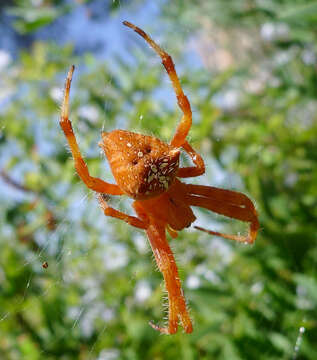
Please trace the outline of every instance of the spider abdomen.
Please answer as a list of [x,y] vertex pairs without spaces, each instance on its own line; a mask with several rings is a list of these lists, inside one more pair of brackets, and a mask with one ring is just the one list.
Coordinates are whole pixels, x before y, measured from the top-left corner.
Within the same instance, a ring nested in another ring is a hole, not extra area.
[[139,200],[146,199],[157,196],[168,190],[174,179],[179,165],[180,150],[172,147],[159,139],[154,137],[131,132],[123,130],[115,130],[109,133],[102,133],[102,142],[99,144],[103,149],[108,160],[114,177],[120,188],[130,197]]

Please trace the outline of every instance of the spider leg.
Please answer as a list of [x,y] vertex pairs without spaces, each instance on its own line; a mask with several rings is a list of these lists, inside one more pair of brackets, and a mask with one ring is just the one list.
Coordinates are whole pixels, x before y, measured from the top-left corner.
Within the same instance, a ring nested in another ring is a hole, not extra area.
[[100,179],[90,176],[87,166],[81,155],[74,132],[72,126],[71,122],[69,119],[69,96],[73,72],[74,72],[74,64],[70,69],[68,73],[66,81],[61,113],[60,121],[60,125],[65,135],[67,140],[74,159],[75,165],[76,170],[79,176],[86,185],[89,188],[97,192],[103,193],[107,193],[113,195],[119,195],[123,194],[120,188],[115,184],[111,184],[104,181]]
[[133,226],[142,229],[147,229],[148,225],[146,221],[141,219],[137,217],[131,216],[115,209],[111,207],[108,205],[106,200],[104,194],[99,194],[98,197],[98,201],[105,215],[108,216],[114,217],[120,219]]
[[167,327],[160,327],[150,322],[150,324],[154,329],[166,334],[173,334],[177,332],[178,322],[180,320],[186,333],[191,333],[193,330],[192,324],[187,310],[184,296],[175,260],[171,249],[166,239],[165,226],[163,223],[155,222],[151,219],[147,232],[148,238],[158,266],[163,275],[165,281],[165,285],[168,293],[169,309],[169,321]]
[[259,227],[257,212],[251,200],[245,195],[239,192],[212,187],[208,186],[196,185],[189,184],[191,185],[186,185],[187,191],[185,202],[192,206],[196,206],[205,208],[219,214],[235,219],[246,222],[250,222],[250,227],[247,236],[230,235],[208,230],[195,226],[196,229],[215,235],[240,242],[254,243]]
[[182,146],[183,148],[188,154],[191,158],[195,166],[188,167],[184,168],[179,168],[177,173],[177,177],[185,178],[188,177],[194,177],[202,175],[205,171],[205,167],[204,162],[200,154],[197,153],[191,146],[186,140]]
[[154,42],[152,38],[148,35],[141,29],[128,21],[124,21],[123,24],[131,28],[141,36],[145,39],[145,40],[155,51],[161,58],[164,66],[169,76],[176,94],[178,104],[184,115],[183,116],[178,126],[173,138],[171,142],[171,146],[178,147],[182,146],[190,129],[192,122],[192,116],[191,107],[188,99],[185,95],[183,91],[178,77],[175,68],[173,61],[170,55],[163,50],[159,45]]

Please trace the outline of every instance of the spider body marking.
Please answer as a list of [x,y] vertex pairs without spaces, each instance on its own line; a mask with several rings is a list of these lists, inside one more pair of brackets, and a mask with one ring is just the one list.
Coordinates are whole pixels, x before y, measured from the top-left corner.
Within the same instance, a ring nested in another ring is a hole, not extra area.
[[[181,87],[172,58],[153,41],[144,31],[125,20],[124,24],[139,34],[155,51],[159,55],[172,83],[176,95],[178,106],[184,114],[169,145],[157,138],[123,130],[117,130],[102,133],[102,141],[98,144],[103,150],[109,162],[116,184],[112,184],[91,176],[86,164],[81,155],[72,126],[68,116],[69,110],[69,95],[74,66],[70,68],[66,81],[60,121],[60,125],[67,139],[73,157],[76,170],[79,176],[88,188],[98,193],[98,201],[105,215],[120,219],[133,226],[145,230],[159,269],[163,275],[168,295],[169,306],[168,323],[167,327],[160,327],[149,322],[153,328],[165,334],[173,334],[177,332],[179,321],[187,334],[194,330],[187,308],[174,256],[166,238],[166,230],[173,238],[177,237],[177,232],[191,225],[196,218],[190,206],[201,207],[230,218],[250,223],[249,230],[246,236],[224,234],[196,226],[195,228],[213,235],[245,243],[254,243],[259,227],[257,212],[251,200],[245,195],[239,192],[209,186],[186,184],[178,179],[202,175],[206,171],[203,159],[191,146],[186,139],[192,123],[192,114],[190,104]],[[130,216],[109,206],[107,202],[108,195],[126,195],[134,199],[133,206],[137,216]],[[194,166],[179,168],[179,158],[181,149],[191,157]]]

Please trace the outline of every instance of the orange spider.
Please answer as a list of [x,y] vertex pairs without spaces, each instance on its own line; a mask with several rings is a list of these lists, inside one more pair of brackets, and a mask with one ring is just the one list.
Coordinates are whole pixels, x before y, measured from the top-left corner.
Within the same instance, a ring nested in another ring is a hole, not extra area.
[[[238,192],[208,186],[185,184],[178,179],[202,175],[205,171],[204,160],[191,146],[186,139],[192,124],[192,114],[190,104],[182,89],[171,57],[163,50],[142,30],[126,21],[122,23],[131,28],[141,36],[155,51],[159,55],[172,83],[177,99],[178,105],[184,114],[169,145],[157,138],[123,130],[117,130],[102,133],[102,140],[99,145],[105,153],[117,184],[111,184],[90,175],[86,164],[82,157],[68,116],[69,110],[69,95],[74,66],[70,68],[66,81],[60,121],[60,125],[68,141],[73,157],[77,173],[88,188],[98,193],[98,200],[105,215],[120,219],[133,226],[145,230],[159,269],[163,275],[168,294],[169,308],[169,318],[167,327],[160,327],[149,322],[153,328],[165,334],[173,334],[177,332],[178,322],[180,321],[186,333],[191,333],[193,328],[186,304],[174,256],[166,238],[166,229],[173,239],[177,237],[177,232],[191,225],[196,219],[190,206],[202,207],[231,218],[250,223],[249,233],[245,236],[229,235],[209,230],[196,226],[195,228],[211,234],[242,242],[253,243],[256,237],[259,226],[256,210],[251,200],[245,195]],[[134,199],[133,207],[138,217],[128,215],[109,206],[106,195],[126,195]],[[179,168],[179,160],[181,148],[189,155],[195,166]]]

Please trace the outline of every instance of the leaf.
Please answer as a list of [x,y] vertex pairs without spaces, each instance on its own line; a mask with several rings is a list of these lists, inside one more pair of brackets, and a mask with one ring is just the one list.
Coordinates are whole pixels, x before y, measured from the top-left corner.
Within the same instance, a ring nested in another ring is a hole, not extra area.
[[317,1],[313,1],[313,2],[294,6],[293,4],[290,6],[285,8],[279,12],[278,17],[280,20],[287,21],[294,21],[296,22],[313,20],[317,19]]

